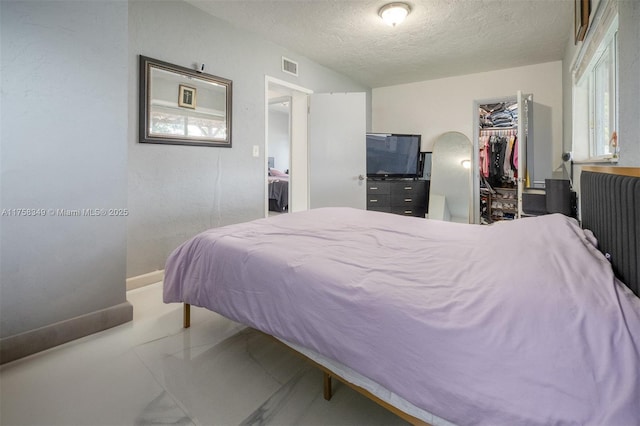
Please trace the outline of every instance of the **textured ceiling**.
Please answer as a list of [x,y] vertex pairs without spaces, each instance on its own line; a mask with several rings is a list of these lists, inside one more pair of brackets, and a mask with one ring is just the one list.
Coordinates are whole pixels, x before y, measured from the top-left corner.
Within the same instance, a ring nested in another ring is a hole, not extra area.
[[394,28],[383,23],[376,13],[388,1],[380,0],[186,0],[191,4],[240,28],[248,30],[371,87],[378,87],[534,64],[562,59],[565,46],[573,28],[573,0],[409,0],[412,11],[405,22]]

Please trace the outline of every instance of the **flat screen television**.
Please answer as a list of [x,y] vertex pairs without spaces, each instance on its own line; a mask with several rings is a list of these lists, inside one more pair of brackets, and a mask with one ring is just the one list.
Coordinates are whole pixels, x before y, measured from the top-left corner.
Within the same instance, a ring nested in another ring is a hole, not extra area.
[[420,177],[420,172],[419,168],[420,160],[421,135],[368,133],[366,137],[367,169],[367,177],[374,178],[415,178]]

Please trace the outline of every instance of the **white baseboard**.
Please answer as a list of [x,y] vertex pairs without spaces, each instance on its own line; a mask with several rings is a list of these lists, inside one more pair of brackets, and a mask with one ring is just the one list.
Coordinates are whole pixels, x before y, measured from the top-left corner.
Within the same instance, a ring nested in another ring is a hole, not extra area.
[[127,291],[142,287],[148,285],[163,281],[164,275],[164,270],[159,270],[129,278],[126,279],[126,289]]

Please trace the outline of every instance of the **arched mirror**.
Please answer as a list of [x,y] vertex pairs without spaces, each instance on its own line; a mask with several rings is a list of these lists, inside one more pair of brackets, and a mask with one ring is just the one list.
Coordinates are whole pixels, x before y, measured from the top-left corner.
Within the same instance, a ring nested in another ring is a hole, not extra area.
[[438,137],[433,147],[430,191],[429,200],[429,219],[433,219],[464,223],[470,223],[471,185],[471,171],[472,143],[465,135],[459,132],[447,132]]

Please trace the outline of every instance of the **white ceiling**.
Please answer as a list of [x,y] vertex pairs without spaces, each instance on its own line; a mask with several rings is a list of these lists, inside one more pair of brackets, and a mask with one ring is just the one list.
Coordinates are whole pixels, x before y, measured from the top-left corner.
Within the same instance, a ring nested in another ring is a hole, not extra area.
[[561,60],[569,37],[572,33],[574,0],[408,0],[412,10],[405,22],[394,28],[383,23],[376,12],[389,1],[381,0],[186,0],[191,4],[240,28],[248,30],[371,87],[378,87]]

